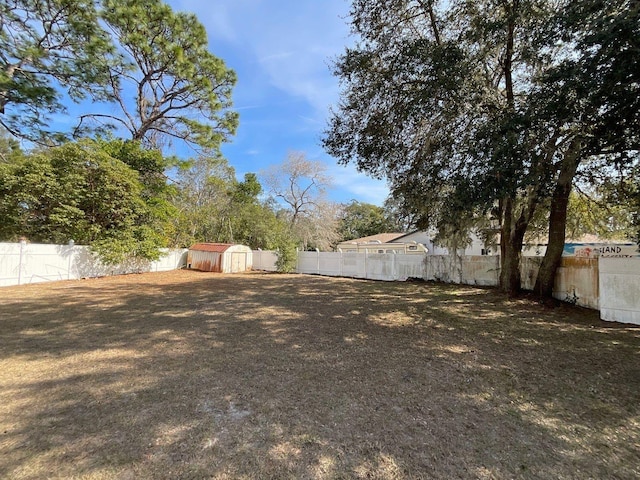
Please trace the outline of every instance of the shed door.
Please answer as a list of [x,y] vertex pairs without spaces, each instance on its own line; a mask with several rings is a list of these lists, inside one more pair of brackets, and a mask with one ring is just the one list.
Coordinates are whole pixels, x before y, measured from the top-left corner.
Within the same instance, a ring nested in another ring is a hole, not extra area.
[[243,272],[247,270],[247,254],[242,252],[233,252],[231,258],[231,272]]

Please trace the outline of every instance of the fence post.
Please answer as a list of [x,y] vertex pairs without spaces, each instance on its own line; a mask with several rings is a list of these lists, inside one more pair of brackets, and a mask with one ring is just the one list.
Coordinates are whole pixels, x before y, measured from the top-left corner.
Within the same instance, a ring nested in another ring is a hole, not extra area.
[[340,277],[343,277],[343,254],[342,249],[338,249],[339,255],[340,268],[339,273],[340,271]]
[[21,278],[23,258],[23,249],[26,244],[26,240],[22,239],[19,241],[20,247],[19,257],[18,270],[18,285],[21,285]]
[[68,244],[69,250],[68,269],[68,280],[72,279],[71,278],[71,265],[72,261],[73,249],[75,243],[74,240],[69,240]]
[[317,256],[317,273],[319,276],[320,272],[320,260],[319,249],[317,248],[315,249]]
[[397,264],[396,259],[396,251],[394,250],[392,250],[392,270],[391,268],[392,276],[392,280],[395,281],[397,280],[398,276],[397,272],[396,271]]
[[367,265],[368,249],[365,248],[364,265],[364,278],[367,279]]

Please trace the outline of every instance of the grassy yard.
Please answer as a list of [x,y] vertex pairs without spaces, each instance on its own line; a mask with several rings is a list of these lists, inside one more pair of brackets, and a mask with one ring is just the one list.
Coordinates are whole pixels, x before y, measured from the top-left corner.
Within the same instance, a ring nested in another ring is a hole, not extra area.
[[179,271],[5,288],[0,289],[0,478],[21,479],[202,479],[307,478],[311,479],[510,478],[640,478],[640,329],[599,321],[597,312],[569,306],[546,307],[525,299],[511,300],[486,289],[426,283],[389,283],[292,275],[226,275]]

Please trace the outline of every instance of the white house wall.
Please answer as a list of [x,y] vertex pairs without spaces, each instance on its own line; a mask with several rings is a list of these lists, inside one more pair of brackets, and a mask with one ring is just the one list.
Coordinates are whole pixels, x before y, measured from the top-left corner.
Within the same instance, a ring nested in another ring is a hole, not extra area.
[[434,245],[432,241],[432,237],[436,234],[423,231],[419,231],[403,236],[396,241],[404,243],[409,243],[414,242],[423,244],[428,250],[429,255],[447,255],[448,253],[446,248]]
[[[448,255],[449,253],[447,248],[433,244],[432,238],[435,236],[435,232],[418,231],[413,233],[405,235],[395,240],[398,242],[408,243],[412,242],[421,243],[428,249],[430,255]],[[471,245],[460,251],[460,255],[476,255],[480,256],[484,247],[484,242],[473,232],[471,236],[472,241]]]

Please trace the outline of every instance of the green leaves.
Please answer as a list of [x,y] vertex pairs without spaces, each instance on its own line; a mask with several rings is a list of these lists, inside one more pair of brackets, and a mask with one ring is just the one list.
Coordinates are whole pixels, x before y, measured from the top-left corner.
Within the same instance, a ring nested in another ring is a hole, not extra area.
[[71,100],[77,101],[84,98],[103,99],[110,98],[105,88],[108,78],[108,67],[113,57],[114,47],[105,31],[100,27],[94,2],[90,0],[6,0],[0,6],[0,24],[2,28],[0,36],[0,118],[0,124],[15,136],[46,144],[58,133],[47,129],[49,114],[65,111],[61,100],[65,92]]
[[[80,101],[90,97],[93,101],[114,102],[120,113],[83,112],[73,133],[76,138],[92,132],[125,128],[133,140],[143,141],[146,146],[161,147],[173,139],[214,151],[236,131],[239,116],[231,110],[231,93],[236,81],[235,73],[209,51],[206,31],[194,15],[175,11],[160,0],[8,0],[0,4],[0,124],[13,135],[47,145],[63,141],[71,132],[54,132],[48,128],[50,114],[65,112],[65,101]],[[135,95],[135,103],[128,100],[131,93]]]
[[[234,134],[238,123],[238,115],[230,110],[232,89],[236,81],[235,73],[227,68],[223,61],[208,51],[208,42],[205,29],[192,14],[172,11],[170,7],[159,0],[105,0],[102,15],[125,55],[125,63],[111,71],[114,88],[112,92],[122,110],[121,115],[97,116],[125,127],[134,139],[156,148],[171,140],[178,140],[216,153],[221,143]],[[127,103],[121,88],[131,88],[136,94],[135,106]]]
[[237,181],[233,170],[223,159],[202,156],[194,160],[179,173],[178,180],[179,187],[173,199],[178,212],[174,219],[174,245],[187,246],[199,242],[241,243],[256,249],[275,249],[284,244],[294,243],[286,221],[277,217],[271,205],[259,198],[262,188],[254,173],[246,173],[243,181]]
[[128,150],[128,159],[136,166],[143,164],[134,157],[154,157],[154,153],[141,150],[135,146],[116,141],[111,143],[86,140],[40,151],[23,158],[19,157],[0,165],[0,216],[7,219],[0,227],[0,239],[15,240],[23,236],[34,242],[53,243],[66,243],[72,239],[78,244],[91,245],[106,263],[117,263],[132,257],[155,259],[159,254],[158,248],[167,244],[164,226],[168,220],[163,209],[167,201],[158,181],[140,181],[148,178],[149,169],[138,171],[110,154]]
[[373,205],[352,200],[351,202],[343,207],[343,211],[339,221],[339,233],[341,241],[349,240],[383,233],[391,233],[396,231],[396,226],[391,218],[391,216],[384,208]]

